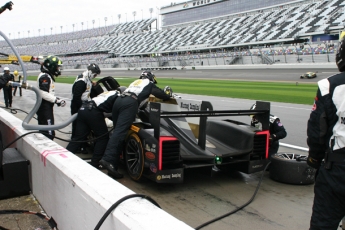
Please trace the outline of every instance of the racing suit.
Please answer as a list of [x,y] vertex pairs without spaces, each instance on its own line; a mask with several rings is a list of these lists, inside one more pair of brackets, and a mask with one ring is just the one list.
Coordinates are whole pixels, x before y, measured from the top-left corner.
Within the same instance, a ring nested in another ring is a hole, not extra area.
[[120,159],[120,155],[122,151],[123,142],[130,127],[135,119],[138,109],[140,102],[148,98],[151,93],[158,98],[165,100],[170,99],[170,96],[164,93],[164,91],[157,87],[153,82],[148,79],[138,79],[129,85],[129,87],[124,91],[122,95],[118,97],[114,104],[112,111],[112,117],[113,123],[115,128],[111,136],[102,159],[103,160],[113,165],[116,171],[119,164]]
[[81,142],[72,142],[75,141],[82,141],[86,140],[88,135],[92,131],[95,137],[100,139],[95,140],[94,145],[93,155],[91,161],[91,165],[98,168],[99,162],[103,155],[109,139],[108,130],[105,120],[104,113],[111,113],[114,102],[118,96],[118,91],[107,91],[95,97],[90,101],[85,101],[79,109],[77,118],[78,120],[75,131],[75,134],[71,142],[67,145],[66,149],[75,154],[80,148],[82,144]]
[[[92,83],[88,76],[88,71],[86,71],[79,75],[78,75],[72,87],[72,94],[71,107],[71,115],[77,113],[82,105],[82,103],[91,100],[90,96],[92,85]],[[72,122],[72,133],[71,138],[75,137],[74,136],[77,123],[77,119]]]
[[[285,138],[287,135],[287,133],[279,118],[278,117],[271,114],[270,113],[270,118],[269,131],[270,135],[269,142],[269,157],[270,159],[271,155],[277,153],[279,148],[279,140]],[[253,119],[250,125],[255,127],[257,122],[253,122]]]
[[[6,86],[6,84],[3,88],[4,99],[6,107],[6,108],[11,107],[12,107],[12,86],[10,85]],[[8,75],[10,76],[4,76],[4,78],[9,78],[9,81],[14,81],[14,75],[9,73]],[[3,74],[6,75],[8,74]]]
[[[20,86],[16,86],[14,87],[13,96],[17,95],[16,94],[17,88],[19,88],[19,93],[21,97],[22,95],[22,88]],[[14,74],[14,82],[16,82],[20,83],[20,81],[22,77],[21,75],[17,75],[16,77]]]
[[6,86],[7,83],[12,80],[12,77],[10,73],[4,73],[0,78],[0,89],[1,89]]
[[[307,164],[318,169],[314,190],[314,200],[310,225],[310,230],[323,229],[337,229],[341,220],[345,215],[345,122],[345,72],[343,72],[319,81],[317,93],[308,122],[307,129],[307,143],[309,147],[309,152]],[[324,158],[325,162],[321,162]]]
[[[57,97],[55,97],[55,90],[54,81],[56,80],[47,73],[45,73],[41,72],[38,77],[37,80],[38,87],[42,96],[42,101],[40,106],[37,112],[36,111],[38,123],[40,125],[54,125],[54,120],[53,107]],[[55,131],[54,130],[50,130],[48,131],[41,131],[44,133],[48,133],[47,137],[53,140],[55,135]]]

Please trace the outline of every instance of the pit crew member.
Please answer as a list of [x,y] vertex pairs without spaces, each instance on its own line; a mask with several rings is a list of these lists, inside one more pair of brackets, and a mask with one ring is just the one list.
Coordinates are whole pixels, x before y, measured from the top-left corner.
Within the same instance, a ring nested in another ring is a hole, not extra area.
[[139,78],[139,79],[131,83],[129,86],[115,101],[112,112],[112,118],[114,126],[115,127],[113,133],[110,138],[103,157],[100,161],[100,163],[104,168],[108,170],[108,175],[116,179],[122,178],[124,176],[118,172],[118,168],[120,159],[120,155],[122,151],[122,146],[125,139],[127,133],[132,123],[135,119],[138,109],[140,102],[148,98],[151,93],[158,98],[165,100],[171,99],[171,91],[166,93],[162,90],[156,86],[157,83],[155,75],[148,71],[144,71]]
[[[277,153],[279,148],[279,140],[285,138],[287,135],[285,128],[278,117],[271,114],[270,113],[269,134],[270,132],[269,143],[269,157],[270,159],[271,155]],[[251,126],[256,127],[260,124],[255,115],[252,115]],[[250,110],[255,110],[257,104],[253,104]]]
[[[40,106],[37,112],[36,111],[38,123],[40,125],[54,125],[54,116],[53,109],[55,103],[58,106],[65,106],[66,102],[63,100],[55,96],[55,88],[54,81],[55,83],[55,78],[62,74],[61,73],[60,69],[62,66],[62,61],[58,57],[54,56],[48,56],[44,61],[41,66],[41,72],[38,76],[37,81],[38,87],[42,96],[42,101]],[[42,131],[47,137],[53,140],[55,135],[55,130],[50,130],[48,131]]]
[[308,165],[316,169],[318,169],[314,188],[314,199],[310,224],[310,230],[323,229],[337,229],[340,222],[345,215],[345,121],[345,48],[345,40],[342,38],[335,57],[336,64],[340,73],[318,81],[318,87],[307,127],[307,143],[309,147],[309,152],[307,160]]

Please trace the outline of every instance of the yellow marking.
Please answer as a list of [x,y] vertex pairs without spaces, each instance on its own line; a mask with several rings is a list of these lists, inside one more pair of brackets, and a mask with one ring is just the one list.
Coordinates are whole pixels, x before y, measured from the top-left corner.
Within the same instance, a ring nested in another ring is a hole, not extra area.
[[132,124],[130,129],[137,133],[139,132],[140,128],[133,125]]

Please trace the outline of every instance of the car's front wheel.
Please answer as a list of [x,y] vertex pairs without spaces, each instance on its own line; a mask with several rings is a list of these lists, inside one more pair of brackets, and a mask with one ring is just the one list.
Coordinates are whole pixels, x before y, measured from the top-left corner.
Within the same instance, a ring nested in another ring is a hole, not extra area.
[[272,179],[279,182],[291,184],[311,184],[315,182],[315,177],[316,169],[309,167],[306,162],[307,156],[299,154],[291,153],[276,153],[271,156],[271,163],[269,171],[270,177]]
[[143,179],[144,161],[144,154],[143,150],[142,143],[139,137],[136,133],[131,133],[128,137],[125,146],[125,165],[130,176],[134,181],[140,181]]

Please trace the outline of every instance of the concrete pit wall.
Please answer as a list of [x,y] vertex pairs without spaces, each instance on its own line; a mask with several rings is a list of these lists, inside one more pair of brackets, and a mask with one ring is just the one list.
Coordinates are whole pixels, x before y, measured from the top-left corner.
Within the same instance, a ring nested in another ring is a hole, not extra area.
[[[94,168],[87,163],[68,151],[63,147],[40,134],[30,134],[16,141],[11,147],[15,147],[23,156],[30,161],[30,181],[33,194],[48,215],[54,219],[58,225],[58,230],[67,230],[94,229],[97,224],[107,210],[116,202],[127,195],[134,194],[134,192],[125,187],[102,172]],[[120,205],[109,215],[101,227],[102,230],[111,230],[115,229],[124,230],[135,229],[148,230],[157,229],[174,230],[178,229],[185,230],[191,230],[192,228],[164,211],[158,208],[145,199],[137,198],[131,198]],[[4,146],[23,134],[31,131],[22,129],[22,121],[15,117],[11,114],[0,108],[0,128],[3,139]]]

